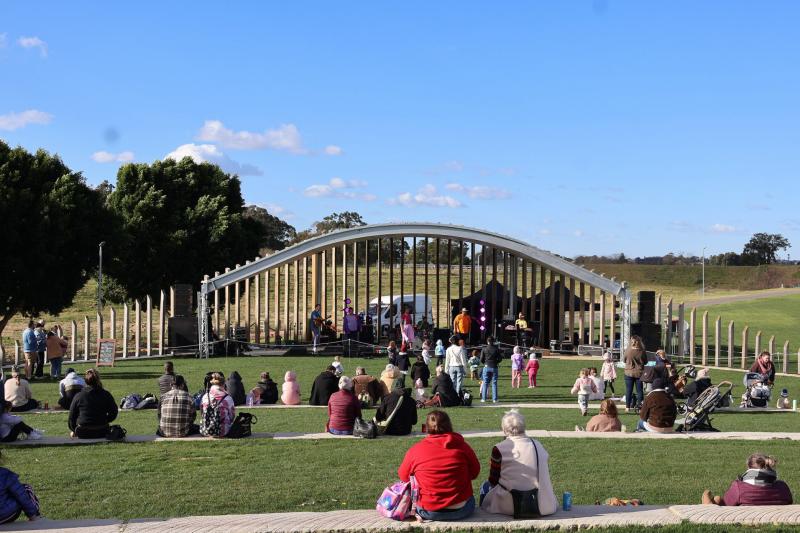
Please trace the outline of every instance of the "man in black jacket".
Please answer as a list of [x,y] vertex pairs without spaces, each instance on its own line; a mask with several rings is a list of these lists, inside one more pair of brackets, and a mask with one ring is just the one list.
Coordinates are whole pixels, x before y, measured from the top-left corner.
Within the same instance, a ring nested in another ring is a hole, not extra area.
[[261,404],[273,404],[277,403],[278,397],[278,390],[277,385],[271,378],[269,372],[262,372],[259,380],[256,385],[261,389]]
[[338,383],[338,379],[335,375],[336,369],[332,366],[328,366],[326,370],[319,375],[315,380],[312,386],[309,405],[328,406],[328,401],[331,395],[339,390]]
[[489,385],[491,382],[492,394],[492,399],[493,403],[497,403],[497,392],[498,366],[503,357],[501,351],[496,345],[493,336],[487,337],[487,345],[481,350],[481,362],[485,365],[483,369],[483,384],[481,388],[481,403],[485,402],[488,391]]
[[375,419],[378,422],[386,420],[395,413],[387,427],[385,433],[389,435],[407,435],[411,433],[413,427],[417,422],[417,410],[416,403],[411,396],[411,388],[396,388],[388,395],[383,398],[381,403],[376,412]]

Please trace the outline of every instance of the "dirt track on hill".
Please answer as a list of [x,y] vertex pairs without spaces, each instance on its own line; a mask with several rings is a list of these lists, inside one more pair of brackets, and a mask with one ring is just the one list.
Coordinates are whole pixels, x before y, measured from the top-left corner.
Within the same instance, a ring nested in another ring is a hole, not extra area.
[[742,294],[707,298],[689,301],[686,302],[687,307],[690,303],[692,307],[700,307],[744,301],[748,301],[776,297],[792,295],[800,295],[800,288],[785,288],[781,289],[770,289],[759,291],[754,291]]

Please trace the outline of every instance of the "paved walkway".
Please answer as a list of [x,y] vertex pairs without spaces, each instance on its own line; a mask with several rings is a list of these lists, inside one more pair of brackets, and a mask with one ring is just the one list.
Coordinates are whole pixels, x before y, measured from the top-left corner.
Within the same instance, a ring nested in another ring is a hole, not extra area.
[[[151,533],[163,531],[200,533],[245,532],[362,532],[407,531],[419,528],[432,531],[467,531],[479,529],[514,530],[571,530],[617,526],[639,528],[679,524],[683,522],[710,524],[745,524],[749,525],[800,524],[800,505],[784,506],[740,507],[735,508],[697,505],[673,506],[610,507],[604,506],[574,506],[570,512],[560,511],[551,516],[533,520],[514,520],[508,516],[477,512],[468,519],[456,522],[431,522],[420,524],[413,522],[397,522],[378,516],[374,510],[347,510],[315,513],[307,512],[189,517],[166,519],[138,519],[125,522],[110,520],[54,521],[16,522],[12,530],[31,532],[60,531],[78,531],[90,533]],[[10,530],[9,526],[0,526],[0,530]]]

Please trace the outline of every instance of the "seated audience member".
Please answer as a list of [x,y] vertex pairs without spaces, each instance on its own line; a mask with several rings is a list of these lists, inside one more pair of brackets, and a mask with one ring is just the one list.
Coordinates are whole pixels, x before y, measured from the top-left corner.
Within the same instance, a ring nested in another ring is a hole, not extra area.
[[335,435],[352,435],[354,422],[355,418],[361,416],[361,408],[360,403],[353,393],[353,384],[351,379],[347,376],[341,376],[338,381],[338,386],[339,390],[330,396],[328,404],[328,419],[326,423],[326,431]]
[[30,485],[20,483],[18,475],[12,471],[0,466],[0,524],[7,524],[16,521],[23,512],[31,522],[40,518],[40,508],[38,499]]
[[331,364],[331,366],[333,366],[335,370],[335,375],[337,378],[342,376],[344,372],[344,368],[341,362],[341,356],[337,355],[338,356],[334,356],[334,358]]
[[261,389],[260,400],[260,404],[276,404],[279,397],[277,385],[271,378],[269,372],[261,372],[260,379],[257,383],[257,387]]
[[362,399],[362,405],[364,404],[363,400],[367,395],[369,398],[368,406],[374,406],[382,397],[382,384],[373,376],[367,374],[365,367],[356,367],[356,375],[353,379],[354,387],[354,392],[357,398]]
[[284,382],[282,386],[281,402],[285,405],[300,405],[300,390],[295,371],[286,371],[284,378]]
[[424,404],[428,399],[423,383],[421,379],[417,379],[414,384],[414,392],[413,390],[414,399],[416,402]]
[[260,387],[256,386],[247,394],[246,399],[246,405],[248,406],[261,405],[261,398],[262,390]]
[[221,437],[225,437],[229,432],[235,416],[235,407],[233,398],[228,393],[225,389],[224,377],[218,373],[213,373],[210,380],[210,387],[207,392],[203,394],[201,404],[201,416],[205,417],[206,413],[210,408],[215,407],[219,408],[220,418],[220,424],[219,435],[209,435],[202,432],[205,436]]
[[600,404],[600,410],[599,414],[592,417],[588,422],[586,427],[586,431],[591,432],[617,432],[621,431],[622,427],[621,421],[618,417],[617,407],[613,401],[609,399],[605,399]]
[[112,395],[104,389],[98,371],[94,369],[88,369],[84,375],[86,386],[74,397],[70,407],[68,426],[71,431],[70,436],[82,439],[105,438],[108,432],[110,422],[116,419],[118,412],[118,407]]
[[59,406],[65,410],[69,410],[72,400],[86,385],[84,379],[72,368],[68,368],[65,377],[59,383],[59,392],[60,396],[58,402]]
[[17,412],[27,411],[38,407],[39,403],[32,398],[32,391],[29,382],[20,376],[19,371],[16,366],[11,369],[11,379],[6,380],[4,387],[4,392],[5,400],[11,402],[12,406],[12,411]]
[[523,490],[538,489],[538,499],[539,513],[543,516],[555,513],[558,505],[549,475],[548,454],[540,442],[525,436],[525,418],[516,410],[511,410],[504,415],[501,426],[506,438],[493,447],[491,454],[489,478],[480,488],[481,500],[480,505],[483,510],[490,513],[514,515],[514,508],[511,490]]
[[709,374],[709,369],[703,368],[698,371],[695,380],[689,383],[684,387],[683,392],[687,400],[686,404],[690,407],[694,405],[697,399],[704,391],[712,386],[711,380]]
[[157,434],[164,437],[182,437],[199,433],[199,426],[194,424],[196,413],[193,400],[187,389],[183,376],[177,374],[174,378],[171,390],[161,395],[159,428]]
[[423,387],[429,387],[430,371],[429,366],[425,363],[422,355],[418,355],[416,362],[412,365],[410,373],[413,382],[416,382],[418,379],[422,381]]
[[480,472],[480,464],[474,452],[461,435],[454,431],[449,416],[443,411],[433,410],[426,417],[427,436],[412,446],[406,454],[398,470],[400,480],[407,483],[413,475],[418,485],[417,515],[424,520],[449,521],[467,518],[474,512],[475,504],[472,488],[472,480],[476,479]]
[[335,368],[329,365],[326,370],[321,373],[315,380],[312,385],[311,393],[309,401],[310,405],[324,406],[327,405],[331,395],[338,391],[338,379],[335,375]]
[[51,366],[51,377],[53,378],[60,379],[62,360],[68,346],[67,339],[57,334],[57,326],[52,330],[47,332],[46,337],[46,357]]
[[10,413],[12,407],[10,402],[4,400],[3,410],[0,414],[0,442],[12,442],[17,440],[20,435],[25,435],[27,439],[37,440],[41,439],[42,435],[39,431],[35,430],[24,423],[22,418]]
[[382,397],[392,392],[391,391],[402,383],[401,378],[402,374],[398,368],[389,362],[382,373],[380,378],[381,386],[381,397]]
[[158,378],[158,382],[159,396],[166,394],[172,390],[173,385],[175,381],[174,366],[172,361],[168,361],[164,363],[164,374]]
[[233,400],[234,404],[238,406],[246,404],[246,394],[242,379],[238,371],[233,371],[229,376],[226,385],[227,392]]
[[415,400],[411,396],[411,389],[406,389],[396,388],[389,395],[385,396],[376,411],[375,420],[377,422],[387,421],[391,416],[391,420],[387,425],[385,433],[389,435],[407,435],[411,433],[413,427],[417,422],[417,409]]
[[446,407],[457,406],[461,404],[459,396],[455,389],[452,379],[449,374],[445,372],[441,365],[436,367],[436,378],[432,381],[431,398],[426,402],[426,406],[437,406]]
[[776,403],[776,409],[791,409],[791,403],[788,396],[789,396],[788,389],[784,388],[781,392],[779,397]]
[[766,383],[771,386],[774,384],[776,371],[774,364],[771,359],[771,355],[769,351],[763,350],[750,368],[750,373],[757,373],[763,376]]
[[652,390],[646,395],[639,414],[640,418],[636,431],[644,431],[660,433],[669,433],[674,431],[673,427],[677,414],[677,407],[675,402],[665,389],[666,382],[662,377],[656,377],[652,384]]
[[747,471],[732,482],[728,490],[722,497],[713,495],[708,489],[702,493],[702,503],[728,506],[790,505],[794,502],[790,489],[786,483],[777,479],[775,468],[776,463],[775,458],[757,453],[749,457],[747,463]]

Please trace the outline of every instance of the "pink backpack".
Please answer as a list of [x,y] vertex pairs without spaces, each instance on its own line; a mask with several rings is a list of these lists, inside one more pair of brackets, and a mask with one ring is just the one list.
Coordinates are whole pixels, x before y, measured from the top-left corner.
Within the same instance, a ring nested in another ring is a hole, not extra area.
[[376,509],[379,515],[395,520],[401,521],[414,516],[416,511],[415,506],[418,490],[416,482],[412,475],[409,482],[397,482],[384,489],[377,502]]

